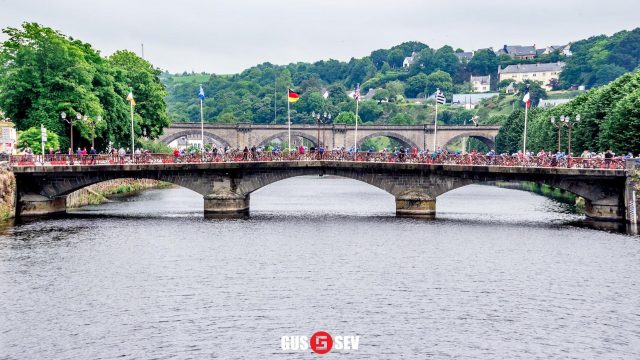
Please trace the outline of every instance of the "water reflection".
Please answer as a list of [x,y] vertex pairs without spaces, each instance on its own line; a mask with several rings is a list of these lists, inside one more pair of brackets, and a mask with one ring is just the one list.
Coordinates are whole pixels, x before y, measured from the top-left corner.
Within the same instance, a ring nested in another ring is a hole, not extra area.
[[640,242],[638,238],[568,225],[583,222],[569,207],[527,192],[468,185],[438,198],[438,220],[426,221],[394,218],[394,198],[379,190],[347,179],[297,178],[273,184],[251,195],[252,217],[247,220],[211,221],[202,218],[202,197],[186,189],[152,190],[130,199],[75,211],[71,216],[31,221],[6,229],[0,237],[0,325],[0,358],[20,359],[155,358],[222,358],[226,359],[311,358],[309,353],[286,353],[279,349],[281,335],[308,335],[317,330],[361,335],[361,350],[345,355],[351,359],[392,358],[640,358],[640,311]]

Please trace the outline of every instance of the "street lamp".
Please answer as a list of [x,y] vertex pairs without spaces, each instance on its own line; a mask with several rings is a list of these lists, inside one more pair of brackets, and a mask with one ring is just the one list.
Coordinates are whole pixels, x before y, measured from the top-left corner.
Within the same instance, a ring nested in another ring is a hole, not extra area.
[[[561,150],[561,128],[565,125],[563,121],[556,122],[556,121],[555,117],[551,117],[550,122],[551,120],[552,125],[558,129],[558,146],[557,151],[560,152]],[[561,119],[565,117],[563,116],[562,116]]]
[[317,113],[316,114],[314,110],[311,115],[316,121],[317,125],[317,132],[318,148],[321,142],[324,146],[325,145],[325,141],[324,137],[325,133],[325,129],[323,125],[322,129],[323,127],[323,132],[322,143],[320,140],[320,126],[328,123],[331,119],[332,115],[329,113],[325,112],[321,114],[320,112]]
[[[73,124],[75,120],[71,117],[70,116],[67,120],[67,115],[64,111],[60,114],[62,119],[66,122],[70,124],[70,145],[72,152],[74,151],[73,138]],[[80,113],[76,113],[76,118],[78,122],[82,119],[82,115]]]
[[84,121],[91,127],[92,131],[92,148],[96,149],[95,148],[95,129],[98,123],[99,124],[102,120],[102,118],[99,114],[98,116],[94,118],[90,118],[85,115],[84,117]]
[[571,138],[572,128],[576,123],[580,122],[580,114],[577,114],[575,120],[571,121],[570,117],[568,116],[561,116],[560,120],[568,127],[568,154],[572,156],[571,147]]

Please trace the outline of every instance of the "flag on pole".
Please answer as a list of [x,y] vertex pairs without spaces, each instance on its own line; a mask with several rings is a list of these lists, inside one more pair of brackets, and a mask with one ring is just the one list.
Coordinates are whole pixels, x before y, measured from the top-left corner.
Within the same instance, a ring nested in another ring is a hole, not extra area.
[[525,104],[526,108],[529,109],[531,104],[530,94],[529,89],[529,85],[527,85],[524,95],[523,100],[522,100]]
[[325,91],[322,96],[323,96],[323,97],[325,100],[328,99],[329,95],[329,91],[327,90],[325,90]]
[[295,92],[290,89],[288,89],[288,101],[289,103],[293,103],[299,100],[299,93]]
[[198,96],[201,101],[204,101],[205,97],[205,94],[203,89],[201,85],[200,86]]
[[360,84],[357,84],[357,86],[353,96],[356,101],[359,101],[361,96],[360,91]]
[[436,101],[439,104],[444,104],[446,103],[446,99],[443,93],[442,93],[438,88],[435,95]]
[[135,100],[134,99],[132,91],[131,90],[127,96],[126,100],[130,102],[131,104],[135,106],[136,104]]

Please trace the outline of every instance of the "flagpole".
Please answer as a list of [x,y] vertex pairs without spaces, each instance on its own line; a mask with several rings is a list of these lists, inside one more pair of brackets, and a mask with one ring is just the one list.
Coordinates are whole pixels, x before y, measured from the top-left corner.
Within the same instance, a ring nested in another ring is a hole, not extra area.
[[436,93],[436,103],[435,110],[434,129],[434,146],[433,150],[434,152],[437,151],[437,126],[438,108],[438,93]]
[[289,89],[287,89],[287,108],[288,128],[288,144],[289,152],[291,152],[291,127],[290,110],[289,91]]
[[204,153],[205,149],[204,147],[205,143],[204,136],[204,130],[203,111],[203,101],[201,97],[200,99],[200,103],[201,131],[202,146],[201,151],[201,156],[204,160]]
[[132,159],[135,159],[135,152],[134,133],[134,123],[133,104],[133,100],[131,100],[130,103],[131,123],[131,138],[132,150],[131,155],[132,153]]
[[523,154],[526,154],[527,133],[528,112],[528,107],[526,103],[525,104],[525,118],[524,127],[523,146]]
[[358,127],[358,119],[359,103],[359,99],[360,98],[356,99],[356,111],[355,124],[354,143],[354,158],[357,157],[357,141],[358,135],[357,137]]

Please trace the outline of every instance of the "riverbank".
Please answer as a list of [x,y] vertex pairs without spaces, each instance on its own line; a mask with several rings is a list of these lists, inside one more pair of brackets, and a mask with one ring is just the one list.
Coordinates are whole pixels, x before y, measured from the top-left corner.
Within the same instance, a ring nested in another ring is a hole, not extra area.
[[119,179],[107,181],[92,185],[69,194],[67,198],[67,208],[78,208],[83,206],[103,204],[110,201],[109,197],[132,195],[144,190],[154,188],[164,188],[171,187],[172,184],[155,180],[147,179],[134,179],[128,178],[126,179]]
[[15,175],[4,166],[0,167],[0,221],[9,219],[15,217],[16,187]]
[[536,193],[537,194],[575,207],[576,212],[583,214],[585,207],[585,202],[583,198],[564,190],[556,188],[543,184],[525,181],[521,182],[518,181],[510,182],[495,181],[488,184],[501,188],[520,190]]

